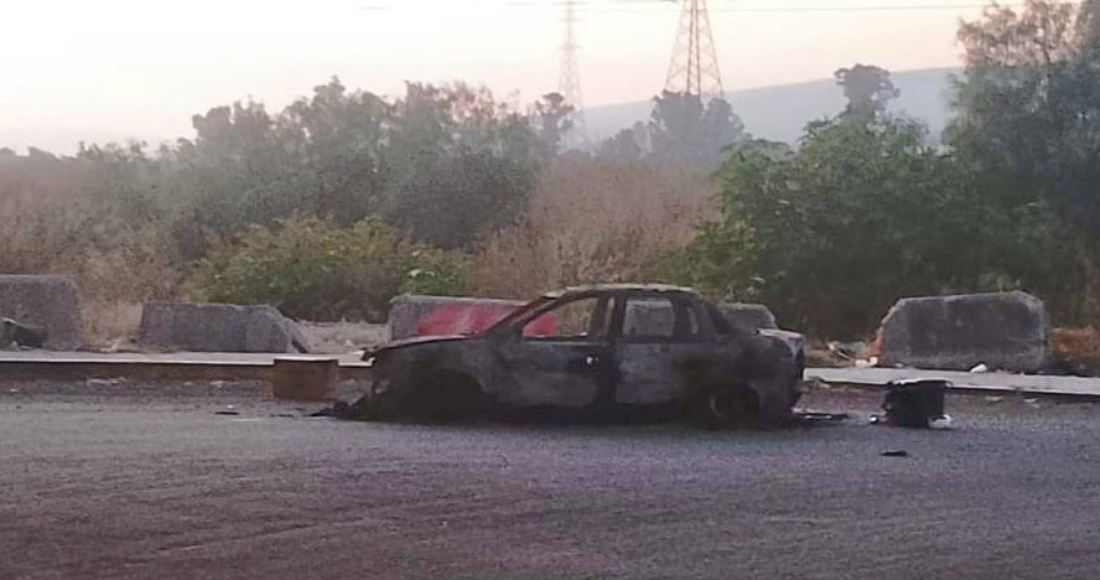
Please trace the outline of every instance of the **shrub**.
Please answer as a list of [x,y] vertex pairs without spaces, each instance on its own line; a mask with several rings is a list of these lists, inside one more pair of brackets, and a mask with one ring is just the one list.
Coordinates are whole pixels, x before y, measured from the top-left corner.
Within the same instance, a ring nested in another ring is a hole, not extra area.
[[200,298],[218,302],[271,304],[290,317],[323,321],[344,319],[381,321],[385,319],[390,299],[402,291],[453,293],[462,291],[461,256],[412,243],[379,219],[365,219],[345,229],[313,216],[294,215],[278,222],[274,227],[253,226],[235,242],[215,241],[209,254],[198,262],[189,282],[190,290]]
[[1019,242],[1020,223],[1010,204],[979,183],[953,159],[923,144],[924,128],[905,120],[888,120],[870,125],[842,120],[812,125],[798,153],[781,161],[749,149],[734,154],[722,170],[721,219],[704,225],[698,238],[680,256],[680,278],[721,299],[760,299],[775,310],[781,322],[826,337],[861,337],[873,329],[894,300],[905,296],[1006,289],[1020,284],[1012,261],[1026,256],[1027,263],[1037,259],[1033,245]]

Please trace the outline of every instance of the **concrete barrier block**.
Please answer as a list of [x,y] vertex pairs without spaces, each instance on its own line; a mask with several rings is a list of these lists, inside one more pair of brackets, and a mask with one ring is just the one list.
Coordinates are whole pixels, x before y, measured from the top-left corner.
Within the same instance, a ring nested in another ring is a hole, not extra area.
[[294,353],[309,352],[309,344],[304,334],[296,323],[282,316],[275,308],[265,305],[249,305],[170,303],[148,303],[144,305],[139,342],[148,345],[197,352]]
[[900,300],[885,317],[881,331],[882,363],[888,365],[900,365],[926,369],[969,370],[980,364],[996,369],[1019,372],[1038,372],[1047,362],[1048,320],[1044,304],[1038,298],[1022,292],[911,298]]
[[0,275],[0,318],[9,318],[22,325],[44,329],[47,335],[43,347],[50,350],[75,350],[81,346],[81,322],[76,285],[69,277],[55,275]]
[[249,307],[244,340],[244,348],[246,352],[295,352],[304,353],[309,352],[310,346],[304,332],[298,324],[282,315],[275,307],[264,305]]

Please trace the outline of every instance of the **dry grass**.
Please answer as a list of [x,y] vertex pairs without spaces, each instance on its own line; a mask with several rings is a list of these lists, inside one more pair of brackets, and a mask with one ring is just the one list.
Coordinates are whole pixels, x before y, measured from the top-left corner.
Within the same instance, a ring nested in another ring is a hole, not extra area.
[[387,325],[383,324],[344,322],[323,323],[305,322],[300,324],[309,340],[312,352],[320,354],[345,354],[380,344],[389,340],[389,329]]
[[87,347],[101,350],[116,351],[124,348],[130,339],[136,338],[140,325],[142,314],[142,303],[127,302],[119,300],[85,299],[82,303],[83,336]]
[[[701,217],[706,216],[713,186],[705,171],[567,156],[556,161],[543,177],[524,223],[486,238],[471,263],[467,279],[476,295],[525,298],[545,290],[583,283],[651,280],[662,255],[689,242]],[[0,156],[0,273],[56,273],[74,276],[80,290],[86,343],[94,348],[116,348],[135,333],[140,321],[140,304],[145,301],[176,296],[179,278],[166,223],[127,216],[125,201],[114,195],[118,182],[107,180],[81,160],[40,157],[7,158]],[[332,348],[345,348],[344,340]]]
[[651,279],[662,255],[689,242],[695,234],[695,225],[707,213],[712,191],[711,179],[704,171],[679,168],[661,168],[639,163],[624,163],[577,157],[560,158],[548,171],[533,199],[526,223],[498,233],[484,240],[471,265],[469,282],[477,295],[507,298],[526,298],[546,290],[584,283],[643,281]]
[[118,339],[132,336],[140,320],[140,303],[147,299],[174,294],[177,277],[168,259],[163,234],[155,223],[127,224],[86,196],[82,184],[87,181],[86,166],[75,160],[42,156],[13,160],[0,157],[0,274],[62,274],[72,276],[77,284],[81,299],[84,340],[89,347],[105,348]]

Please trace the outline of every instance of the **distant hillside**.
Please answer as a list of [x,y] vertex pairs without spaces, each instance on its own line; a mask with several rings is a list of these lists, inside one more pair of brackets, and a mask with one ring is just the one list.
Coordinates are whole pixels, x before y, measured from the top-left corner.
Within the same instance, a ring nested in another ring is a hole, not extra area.
[[[832,79],[769,87],[732,92],[727,97],[754,137],[793,143],[798,139],[807,123],[814,120],[836,116],[846,105],[842,91]],[[892,110],[927,122],[934,138],[938,138],[948,120],[949,110],[949,76],[959,70],[952,68],[898,72],[890,75],[902,94],[892,105]],[[648,120],[653,106],[649,101],[589,108],[587,112],[587,121],[591,139],[602,140],[637,122]]]

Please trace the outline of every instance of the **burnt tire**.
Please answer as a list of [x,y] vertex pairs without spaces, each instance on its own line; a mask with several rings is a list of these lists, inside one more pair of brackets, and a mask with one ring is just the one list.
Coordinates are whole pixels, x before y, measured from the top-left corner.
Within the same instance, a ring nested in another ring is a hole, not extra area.
[[439,373],[425,376],[417,379],[406,400],[406,405],[409,417],[415,420],[433,423],[451,423],[472,417],[478,414],[482,405],[482,392],[479,384],[471,378],[456,373]]
[[753,425],[759,422],[759,401],[757,395],[751,388],[738,385],[714,385],[702,390],[692,401],[691,415],[698,426],[712,429],[741,427]]

